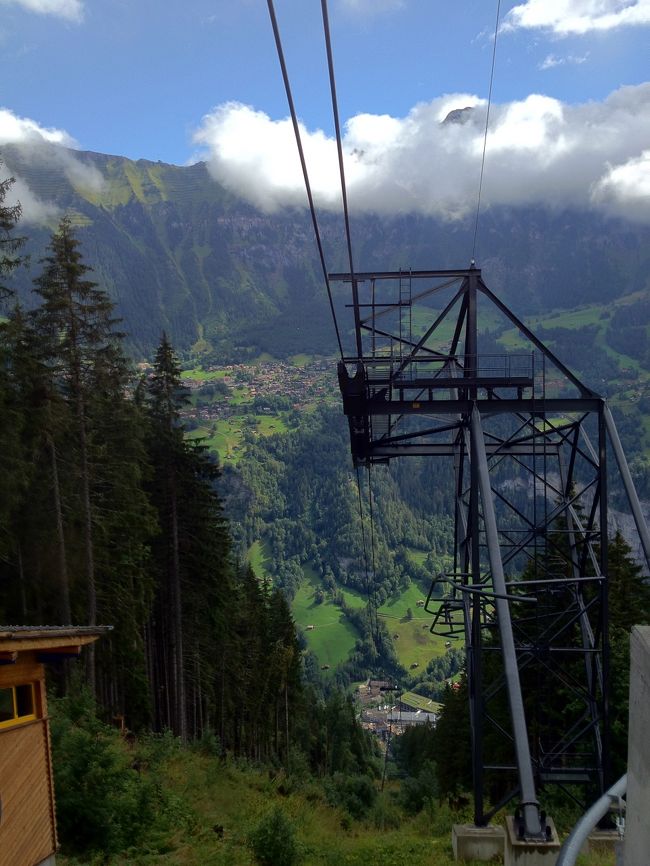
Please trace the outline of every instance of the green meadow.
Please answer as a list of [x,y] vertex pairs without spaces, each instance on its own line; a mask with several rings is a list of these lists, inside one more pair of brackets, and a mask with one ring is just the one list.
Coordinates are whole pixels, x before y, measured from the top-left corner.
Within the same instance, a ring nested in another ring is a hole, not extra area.
[[292,365],[299,367],[303,367],[313,362],[314,358],[310,355],[302,353],[291,356],[289,359]]
[[195,439],[201,439],[203,444],[212,451],[218,454],[221,463],[229,462],[235,463],[239,460],[243,446],[242,440],[243,430],[240,418],[222,419],[209,427],[204,425],[188,433],[188,438]]
[[331,600],[327,598],[319,604],[315,599],[316,592],[320,586],[320,581],[312,575],[307,578],[294,597],[291,607],[295,621],[303,630],[308,647],[316,656],[321,665],[330,665],[331,669],[345,661],[359,636],[356,630],[347,619],[341,609]]
[[[341,610],[327,597],[319,604],[315,601],[316,592],[324,587],[319,578],[308,565],[305,570],[305,580],[293,599],[292,611],[296,624],[303,630],[309,649],[313,651],[321,665],[328,664],[333,667],[346,660],[358,637],[356,630],[352,627]],[[433,658],[445,654],[445,639],[431,635],[429,630],[434,616],[417,606],[417,602],[426,599],[426,591],[412,583],[405,591],[389,599],[378,608],[378,616],[386,625],[400,663],[408,670],[413,670],[411,666],[424,667]],[[367,599],[365,595],[349,588],[340,588],[347,607],[358,609],[367,606]],[[413,614],[412,619],[407,619],[409,608]]]
[[217,370],[205,371],[200,366],[192,369],[181,371],[181,377],[183,380],[198,381],[209,381],[222,379],[227,376],[227,371],[223,370]]
[[194,439],[202,439],[204,445],[217,454],[221,463],[228,463],[236,464],[243,454],[244,448],[243,435],[246,429],[257,435],[268,436],[287,432],[288,428],[282,416],[276,415],[241,414],[220,419],[212,423],[205,424],[187,434],[187,438]]
[[266,542],[258,540],[252,544],[247,552],[246,560],[253,570],[256,576],[260,579],[268,575],[271,558],[270,550]]
[[[423,607],[418,607],[417,602],[426,600],[427,594],[422,587],[413,583],[399,595],[391,598],[378,608],[378,614],[385,622],[392,639],[396,653],[401,664],[408,670],[413,670],[412,666],[425,667],[432,658],[445,654],[444,639],[431,635],[429,630],[434,616],[424,611]],[[412,614],[412,619],[408,619],[409,608]]]

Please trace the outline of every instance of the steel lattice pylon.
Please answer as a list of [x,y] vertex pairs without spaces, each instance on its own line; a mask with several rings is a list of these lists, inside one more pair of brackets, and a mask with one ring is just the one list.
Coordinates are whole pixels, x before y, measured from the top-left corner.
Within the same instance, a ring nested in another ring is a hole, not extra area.
[[[516,799],[521,837],[532,840],[545,837],[546,827],[537,796],[540,785],[558,784],[582,801],[603,792],[609,783],[608,729],[607,504],[608,452],[614,454],[649,563],[650,540],[616,430],[605,400],[585,385],[485,286],[479,269],[331,274],[330,279],[351,282],[355,352],[339,362],[339,382],[350,430],[353,461],[357,465],[369,465],[408,455],[451,458],[455,476],[455,535],[453,569],[435,581],[426,606],[434,615],[432,632],[466,639],[476,824],[483,826],[498,809]],[[480,351],[479,303],[489,325],[498,317],[507,322],[524,348],[498,354]],[[493,806],[485,806],[488,787]]]

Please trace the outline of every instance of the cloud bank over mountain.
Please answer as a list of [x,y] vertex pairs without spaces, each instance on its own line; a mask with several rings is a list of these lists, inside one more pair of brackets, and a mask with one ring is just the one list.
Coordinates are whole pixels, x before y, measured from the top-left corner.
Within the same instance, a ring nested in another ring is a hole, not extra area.
[[[43,127],[31,119],[19,117],[7,109],[0,109],[0,148],[7,144],[19,146],[23,157],[27,162],[44,163],[59,167],[75,189],[84,189],[98,191],[104,186],[104,179],[97,168],[88,164],[74,154],[78,143],[64,130]],[[8,196],[8,203],[20,202],[22,209],[22,220],[27,223],[42,223],[57,215],[58,209],[54,204],[40,199],[31,191],[24,179],[17,176]]]
[[[524,99],[491,107],[482,199],[484,206],[542,205],[554,208],[576,207],[650,223],[650,83],[619,88],[603,101],[572,105],[535,93]],[[454,221],[475,211],[487,109],[485,101],[469,93],[454,93],[417,105],[404,117],[358,114],[345,123],[343,144],[349,205],[355,211],[383,214],[420,213]],[[306,206],[306,195],[290,119],[275,120],[249,106],[230,101],[205,116],[194,137],[216,181],[268,213],[289,206]],[[64,130],[45,127],[0,108],[0,152],[3,144],[19,145],[24,160],[58,166],[76,190],[100,191],[105,181],[100,171],[75,152],[78,143]],[[323,131],[300,127],[314,196],[319,207],[337,211],[341,206],[339,172],[335,140]],[[38,200],[19,176],[11,197],[20,199],[27,223],[52,218],[53,205]]]
[[[619,88],[602,101],[572,105],[535,93],[525,99],[491,107],[483,192],[485,206],[539,204],[556,208],[571,207],[596,208],[617,215],[650,222],[650,151],[650,83]],[[485,101],[473,95],[457,93],[416,105],[405,118],[360,113],[345,123],[343,148],[350,208],[379,213],[417,212],[452,219],[460,218],[475,209],[487,108]],[[275,120],[249,106],[230,101],[205,116],[194,138],[207,160],[213,178],[267,212],[307,203],[290,119]],[[339,209],[341,200],[335,140],[321,131],[300,127],[314,196],[320,208]]]

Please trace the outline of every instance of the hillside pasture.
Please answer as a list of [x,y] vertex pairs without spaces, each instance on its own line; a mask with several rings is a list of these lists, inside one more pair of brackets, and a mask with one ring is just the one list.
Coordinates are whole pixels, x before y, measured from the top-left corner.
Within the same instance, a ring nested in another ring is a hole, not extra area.
[[[304,632],[309,649],[313,651],[321,665],[328,664],[332,667],[345,661],[359,636],[341,611],[327,595],[322,603],[316,603],[315,596],[318,589],[326,590],[319,576],[307,565],[305,571],[305,581],[296,594],[292,603],[292,613],[297,624]],[[431,635],[429,630],[433,616],[417,606],[418,600],[426,600],[426,593],[421,586],[411,584],[407,589],[383,603],[378,609],[379,618],[384,622],[391,637],[399,661],[407,670],[411,670],[411,664],[423,669],[431,659],[445,654],[445,639]],[[348,607],[359,609],[367,606],[367,599],[364,594],[350,588],[340,587],[340,591]],[[407,613],[410,608],[414,617],[407,621]],[[307,625],[314,625],[313,629],[307,630]]]
[[267,576],[271,558],[270,550],[266,542],[262,540],[257,540],[251,545],[246,554],[246,561],[251,567],[256,576],[260,579]]
[[[317,589],[322,588],[320,582],[313,575],[307,578],[294,597],[291,607],[296,624],[303,630],[308,647],[316,656],[320,665],[330,665],[330,674],[337,665],[346,661],[359,636],[357,631],[347,619],[341,609],[329,598],[318,604],[315,599]],[[313,629],[307,629],[311,625]]]
[[181,372],[181,379],[192,381],[211,381],[224,379],[227,375],[227,371],[223,370],[215,370],[205,371],[201,366],[186,370]]
[[[432,658],[445,654],[445,639],[431,635],[429,629],[433,619],[433,614],[425,612],[423,608],[416,605],[418,601],[427,600],[428,587],[426,591],[419,584],[412,583],[405,591],[389,599],[378,608],[378,615],[385,623],[392,640],[395,651],[400,662],[409,671],[413,665],[423,669]],[[407,616],[409,607],[414,617],[408,621]],[[437,608],[437,602],[433,605]]]
[[221,462],[227,462],[236,463],[240,457],[240,452],[243,447],[242,438],[243,434],[242,429],[241,419],[232,417],[234,418],[221,419],[214,425],[215,432],[207,438],[204,444],[209,448],[218,453]]

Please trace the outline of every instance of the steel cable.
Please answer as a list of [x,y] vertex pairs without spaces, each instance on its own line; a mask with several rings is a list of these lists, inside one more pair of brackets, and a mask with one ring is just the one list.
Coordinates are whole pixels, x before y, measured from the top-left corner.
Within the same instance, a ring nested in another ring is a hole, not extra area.
[[500,12],[500,0],[497,0],[497,7],[491,67],[485,128],[484,136],[478,193],[473,241],[471,259],[472,265],[475,261],[482,191],[484,173],[486,150],[492,95],[494,76],[498,31]]
[[278,26],[274,8],[273,0],[267,0],[268,7],[284,84],[301,165],[317,247],[326,288],[341,359],[344,355],[341,338],[335,311],[329,278],[324,255],[315,207],[313,199],[300,131],[287,70]]

